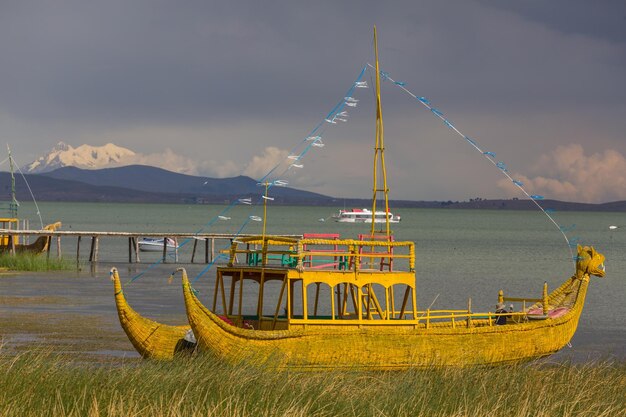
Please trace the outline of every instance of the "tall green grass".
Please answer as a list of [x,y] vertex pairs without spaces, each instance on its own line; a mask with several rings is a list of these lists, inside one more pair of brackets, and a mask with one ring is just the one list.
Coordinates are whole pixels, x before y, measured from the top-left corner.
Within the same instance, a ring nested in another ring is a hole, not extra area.
[[13,255],[5,253],[0,254],[0,268],[5,268],[14,271],[40,271],[63,270],[73,270],[77,269],[77,263],[63,258],[50,257],[49,259],[45,254],[20,253]]
[[626,416],[626,363],[604,363],[581,365],[545,365],[537,364],[490,368],[408,370],[403,372],[274,372],[252,367],[227,365],[207,355],[178,359],[170,362],[118,359],[96,365],[78,362],[70,356],[60,356],[42,350],[13,356],[0,356],[0,416],[229,416],[503,416],[510,417],[533,416]]

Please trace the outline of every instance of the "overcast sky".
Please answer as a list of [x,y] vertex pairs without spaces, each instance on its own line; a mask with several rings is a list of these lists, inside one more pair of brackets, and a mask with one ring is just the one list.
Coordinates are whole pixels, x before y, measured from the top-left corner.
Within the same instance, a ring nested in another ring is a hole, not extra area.
[[[24,165],[50,150],[59,140],[74,146],[113,143],[139,153],[143,161],[159,161],[163,167],[204,176],[232,176],[244,174],[259,178],[289,154],[344,96],[365,64],[373,61],[372,26],[378,27],[381,68],[417,95],[427,97],[459,130],[496,156],[530,193],[563,200],[598,202],[626,200],[626,1],[557,0],[545,1],[234,1],[0,1],[0,138],[11,145],[15,159]],[[382,86],[387,168],[391,198],[421,200],[523,197],[497,168],[420,104],[388,80]],[[292,186],[339,197],[371,197],[374,136],[372,89],[356,89],[353,95],[360,103],[349,111],[347,122],[322,125],[324,148],[313,147],[300,162],[303,168],[286,170],[283,176]],[[371,71],[363,78],[371,85]]]

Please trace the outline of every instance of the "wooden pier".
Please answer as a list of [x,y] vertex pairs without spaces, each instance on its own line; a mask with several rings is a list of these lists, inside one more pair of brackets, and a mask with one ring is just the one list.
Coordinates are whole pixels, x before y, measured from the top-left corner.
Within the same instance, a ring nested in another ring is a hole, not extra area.
[[[47,256],[50,257],[52,242],[56,242],[56,257],[62,258],[61,238],[76,238],[75,256],[78,263],[80,261],[81,245],[82,241],[89,239],[89,254],[88,261],[95,263],[99,261],[100,243],[101,239],[128,239],[128,263],[141,263],[140,257],[139,242],[140,238],[158,238],[164,241],[161,257],[162,262],[167,263],[169,254],[173,251],[174,262],[179,263],[179,245],[184,241],[188,245],[193,242],[189,263],[197,262],[196,254],[199,245],[201,251],[199,257],[203,258],[203,262],[207,264],[213,262],[220,250],[227,249],[235,237],[251,236],[247,234],[234,235],[230,234],[208,233],[199,233],[143,232],[60,231],[22,230],[0,229],[0,236],[7,236],[9,244],[9,253],[15,254],[15,246],[11,242],[23,241],[27,237],[32,236],[36,238],[40,236],[50,236],[50,242],[47,249]],[[176,249],[168,248],[167,243],[168,238],[176,242]],[[300,235],[282,235],[286,237],[303,237]]]

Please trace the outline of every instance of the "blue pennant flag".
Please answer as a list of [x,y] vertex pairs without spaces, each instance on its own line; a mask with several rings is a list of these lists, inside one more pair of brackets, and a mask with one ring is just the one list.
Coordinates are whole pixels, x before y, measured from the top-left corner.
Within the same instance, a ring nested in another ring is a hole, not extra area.
[[535,200],[542,200],[546,197],[539,195],[531,195],[530,197]]
[[444,121],[443,121],[446,126],[450,128],[454,128],[454,127],[448,120],[444,119]]
[[406,85],[406,83],[401,81],[396,81],[395,84],[399,86],[401,86],[401,87]]
[[486,151],[482,153],[485,155],[494,158],[496,157],[496,154],[494,152]]
[[423,103],[429,105],[431,104],[429,100],[424,97],[418,97],[418,100]]
[[521,187],[523,186],[523,183],[522,182],[517,180],[513,180],[513,183],[518,186]]
[[465,141],[467,141],[474,146],[477,147],[477,145],[475,141],[470,138],[466,136],[463,137],[467,140]]
[[435,108],[431,108],[431,113],[432,111],[435,115],[439,116],[443,116],[443,113],[437,109]]
[[499,162],[495,165],[500,169],[501,169],[501,170],[506,172],[507,171],[506,164],[503,162]]

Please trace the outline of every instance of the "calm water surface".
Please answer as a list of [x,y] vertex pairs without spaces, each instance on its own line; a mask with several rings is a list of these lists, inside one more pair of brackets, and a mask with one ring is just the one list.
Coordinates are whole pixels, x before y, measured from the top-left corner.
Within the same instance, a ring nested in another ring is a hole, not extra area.
[[[560,231],[540,212],[426,209],[397,209],[403,222],[392,225],[397,239],[416,241],[418,308],[426,308],[434,301],[433,308],[463,308],[470,296],[475,311],[493,309],[500,289],[513,296],[539,297],[544,280],[552,290],[574,272],[570,249]],[[41,309],[63,309],[83,314],[96,314],[107,319],[111,326],[119,328],[108,273],[110,266],[118,266],[124,282],[142,272],[141,277],[124,288],[128,300],[141,314],[175,324],[183,323],[185,319],[180,285],[167,285],[166,280],[175,266],[154,264],[159,254],[141,254],[143,263],[128,265],[127,239],[104,239],[100,244],[102,261],[95,270],[67,273],[28,274],[0,279],[0,295],[50,295],[69,296],[82,301],[73,305],[49,305]],[[572,345],[550,359],[582,361],[610,357],[626,359],[626,213],[608,213],[556,212],[553,216],[558,224],[565,227],[570,240],[593,246],[606,256],[607,277],[603,278],[592,277],[584,310]],[[40,203],[40,209],[46,224],[61,219],[64,230],[147,232],[205,232],[236,233],[250,215],[262,215],[258,207],[239,206],[223,214],[224,206],[81,203]],[[347,238],[370,231],[368,226],[336,223],[329,218],[337,209],[326,207],[270,207],[268,214],[268,233],[282,234],[321,233],[338,233]],[[214,269],[204,272],[205,265],[189,263],[192,243],[181,247],[180,257],[201,294],[210,294],[214,281]],[[65,257],[76,257],[76,240],[66,239],[61,243]],[[22,204],[20,216],[31,218],[31,225],[36,217],[33,205]],[[242,233],[261,233],[261,223],[250,221]],[[232,217],[227,221],[209,222],[219,213]],[[22,308],[33,310],[32,306],[17,307],[0,306],[0,311]],[[87,258],[88,244],[81,245],[81,258]],[[622,226],[615,230],[609,230],[609,225]]]

